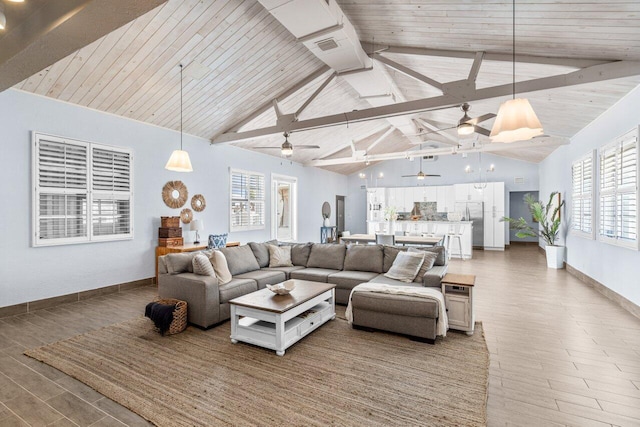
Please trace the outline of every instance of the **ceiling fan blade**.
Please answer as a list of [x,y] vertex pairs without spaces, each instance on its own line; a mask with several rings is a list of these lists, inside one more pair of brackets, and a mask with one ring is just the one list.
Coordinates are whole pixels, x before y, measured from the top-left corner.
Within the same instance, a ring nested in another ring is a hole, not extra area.
[[469,123],[475,125],[482,122],[490,119],[496,117],[496,114],[492,113],[489,113],[482,115],[467,121]]
[[474,131],[479,134],[487,136],[490,136],[490,131],[482,127],[478,126],[474,126]]
[[415,177],[419,176],[415,174],[413,175],[404,175],[400,177]]
[[427,135],[435,133],[437,133],[448,130],[455,129],[457,126],[454,125],[449,127],[435,130],[431,130],[414,134],[410,136],[420,136]]
[[262,146],[258,146],[256,147],[252,147],[250,148],[257,149],[276,149],[281,150],[281,147],[272,147]]
[[437,174],[425,174],[422,176],[429,177],[441,177],[441,175]]
[[319,149],[320,147],[321,146],[315,145],[294,145],[294,149]]

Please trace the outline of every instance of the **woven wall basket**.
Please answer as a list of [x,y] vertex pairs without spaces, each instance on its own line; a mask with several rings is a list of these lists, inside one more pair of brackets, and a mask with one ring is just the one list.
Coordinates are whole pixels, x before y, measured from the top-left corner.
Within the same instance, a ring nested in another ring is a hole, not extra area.
[[[173,208],[179,208],[183,206],[186,202],[188,198],[188,192],[187,188],[182,181],[168,181],[164,186],[162,190],[162,196],[163,200],[168,207]],[[177,191],[177,197],[174,197],[174,191]]]

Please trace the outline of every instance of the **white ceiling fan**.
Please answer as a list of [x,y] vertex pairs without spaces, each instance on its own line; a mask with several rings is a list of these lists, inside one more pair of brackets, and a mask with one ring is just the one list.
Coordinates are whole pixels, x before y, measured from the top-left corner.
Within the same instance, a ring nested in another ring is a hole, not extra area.
[[[401,177],[415,177],[419,180],[424,180],[426,176],[427,177],[439,177],[442,175],[436,174],[425,174],[422,170],[423,155],[420,155],[420,169],[418,173],[417,174],[409,175],[404,175]],[[422,146],[420,148],[422,151]]]
[[468,103],[463,103],[460,107],[464,114],[463,115],[458,122],[458,124],[439,129],[434,129],[416,134],[414,136],[419,136],[442,132],[447,130],[456,129],[459,136],[467,136],[473,134],[474,132],[482,135],[489,136],[491,131],[477,125],[496,116],[494,113],[489,113],[473,118],[467,114],[471,107]]
[[[266,146],[262,146],[252,147],[255,149],[277,149],[281,150],[282,156],[287,157],[292,156],[294,149],[294,145],[289,142],[288,139],[289,133],[285,132],[284,134],[285,140],[280,147]],[[321,147],[317,145],[295,145],[295,149],[318,149]]]

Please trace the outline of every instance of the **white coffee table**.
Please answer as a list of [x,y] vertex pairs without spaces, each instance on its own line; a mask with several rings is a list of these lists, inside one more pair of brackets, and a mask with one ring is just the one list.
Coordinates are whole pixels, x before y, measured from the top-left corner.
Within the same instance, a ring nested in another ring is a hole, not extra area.
[[293,279],[286,282],[295,282],[295,289],[288,295],[277,295],[265,288],[229,301],[231,314],[231,342],[235,344],[240,341],[275,350],[278,356],[283,356],[286,349],[328,321],[335,318],[335,302],[334,291],[335,285],[331,284]]

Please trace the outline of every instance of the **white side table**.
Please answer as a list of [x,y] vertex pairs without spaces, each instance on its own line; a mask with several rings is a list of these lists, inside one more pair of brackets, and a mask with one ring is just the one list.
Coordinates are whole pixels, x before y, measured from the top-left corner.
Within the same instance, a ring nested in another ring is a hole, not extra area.
[[447,273],[442,280],[441,285],[447,311],[448,317],[449,328],[466,332],[467,335],[473,335],[475,323],[475,318],[473,306],[473,293],[475,282],[475,275],[468,275]]

